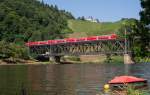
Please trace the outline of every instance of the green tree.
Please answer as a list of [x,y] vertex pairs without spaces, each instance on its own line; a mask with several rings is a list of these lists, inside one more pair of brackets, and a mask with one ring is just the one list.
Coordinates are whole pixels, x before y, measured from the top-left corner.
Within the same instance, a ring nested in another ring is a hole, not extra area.
[[149,50],[148,52],[149,43],[150,35],[148,31],[149,31],[141,21],[134,19],[130,18],[132,19],[126,19],[128,18],[122,20],[123,23],[122,26],[118,31],[119,32],[117,32],[121,39],[124,39],[125,37],[125,29],[127,32],[126,37],[130,42],[131,50],[134,58],[139,57],[145,57],[149,56]]
[[0,59],[12,58],[15,59],[15,58],[28,59],[29,58],[27,52],[27,48],[24,48],[26,47],[19,45],[14,44],[16,43],[8,43],[4,41],[0,41]]
[[0,0],[0,44],[2,44],[0,47],[0,58],[8,58],[12,57],[17,58],[27,58],[26,55],[26,50],[24,44],[25,42],[32,41],[46,40],[59,38],[63,38],[65,34],[65,31],[69,31],[70,29],[68,28],[67,21],[69,19],[74,19],[74,18],[71,13],[64,10],[59,10],[59,8],[55,5],[56,6],[46,4],[37,0]]
[[140,0],[141,2],[141,6],[143,9],[140,13],[140,22],[142,23],[143,29],[142,27],[143,33],[141,35],[141,39],[143,44],[142,45],[143,48],[147,50],[148,54],[149,55],[146,55],[150,57],[150,50],[149,52],[150,48],[150,0]]
[[141,2],[141,6],[143,9],[140,13],[140,14],[141,20],[140,18],[141,22],[142,22],[147,25],[150,24],[150,0],[140,0]]

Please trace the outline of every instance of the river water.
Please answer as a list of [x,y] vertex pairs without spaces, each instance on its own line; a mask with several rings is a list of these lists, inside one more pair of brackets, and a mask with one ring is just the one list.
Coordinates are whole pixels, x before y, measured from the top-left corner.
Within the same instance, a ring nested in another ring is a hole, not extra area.
[[95,95],[98,93],[100,93],[103,88],[103,85],[113,78],[113,77],[121,75],[132,75],[148,79],[149,82],[150,80],[150,64],[136,64],[132,65],[116,64],[58,64],[52,65],[1,65],[0,68],[0,95]]

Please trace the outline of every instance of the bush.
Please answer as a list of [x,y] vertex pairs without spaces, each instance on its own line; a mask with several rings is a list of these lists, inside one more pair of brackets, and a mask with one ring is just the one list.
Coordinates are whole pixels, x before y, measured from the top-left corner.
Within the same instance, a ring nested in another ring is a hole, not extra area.
[[27,53],[27,48],[24,47],[24,46],[13,44],[15,43],[8,43],[4,41],[1,41],[0,44],[0,59],[13,58],[28,59],[29,59],[28,52]]

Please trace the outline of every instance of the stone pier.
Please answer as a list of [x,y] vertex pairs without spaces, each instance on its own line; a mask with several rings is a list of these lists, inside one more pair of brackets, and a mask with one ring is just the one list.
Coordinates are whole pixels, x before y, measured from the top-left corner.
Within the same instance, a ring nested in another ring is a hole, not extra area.
[[60,60],[61,56],[56,56],[52,57],[49,57],[49,61],[56,62],[56,63],[60,63]]
[[134,60],[133,62],[132,58],[130,54],[124,54],[124,64],[134,64]]

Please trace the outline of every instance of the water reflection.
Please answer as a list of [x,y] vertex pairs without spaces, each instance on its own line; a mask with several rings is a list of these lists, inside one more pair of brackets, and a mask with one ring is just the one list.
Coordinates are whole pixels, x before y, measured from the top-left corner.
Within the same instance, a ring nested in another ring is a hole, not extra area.
[[25,83],[27,83],[27,71],[26,67],[27,68],[26,66],[22,67],[23,66],[17,66],[17,69],[14,65],[13,67],[11,66],[0,66],[0,95],[26,95],[22,93],[22,84],[24,84],[24,88],[25,86],[26,88]]
[[137,64],[133,65],[113,64],[84,64],[69,64],[65,65],[59,64],[57,65],[18,65],[0,66],[0,95],[95,95],[98,93],[100,93],[103,88],[103,85],[113,78],[113,77],[121,75],[133,75],[139,77],[145,78],[149,80],[150,80],[150,73],[149,64]]

